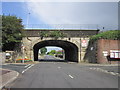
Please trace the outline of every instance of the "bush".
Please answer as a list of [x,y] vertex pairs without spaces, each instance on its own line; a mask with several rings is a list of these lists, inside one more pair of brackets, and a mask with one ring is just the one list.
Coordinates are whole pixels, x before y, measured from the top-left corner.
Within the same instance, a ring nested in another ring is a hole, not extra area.
[[111,30],[109,31],[108,31],[95,35],[90,38],[91,41],[95,41],[99,39],[107,39],[116,40],[120,40],[120,30]]

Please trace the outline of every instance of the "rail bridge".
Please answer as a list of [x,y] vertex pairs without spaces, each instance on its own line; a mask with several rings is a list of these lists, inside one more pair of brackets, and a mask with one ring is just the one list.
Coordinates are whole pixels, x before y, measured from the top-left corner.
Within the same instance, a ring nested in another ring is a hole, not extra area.
[[90,36],[98,34],[99,30],[82,30],[76,29],[78,30],[69,29],[59,30],[62,32],[67,34],[67,36],[63,38],[58,38],[57,40],[53,38],[49,37],[45,38],[46,37],[42,38],[41,39],[40,32],[43,31],[55,31],[58,29],[50,29],[52,30],[46,29],[26,29],[23,31],[25,36],[23,39],[23,44],[25,48],[23,49],[24,53],[25,56],[32,59],[32,60],[37,61],[38,59],[38,52],[40,48],[47,46],[53,46],[62,47],[60,48],[64,49],[65,53],[65,60],[73,61],[75,62],[79,62],[83,61],[84,56],[85,54],[85,50],[87,47]]

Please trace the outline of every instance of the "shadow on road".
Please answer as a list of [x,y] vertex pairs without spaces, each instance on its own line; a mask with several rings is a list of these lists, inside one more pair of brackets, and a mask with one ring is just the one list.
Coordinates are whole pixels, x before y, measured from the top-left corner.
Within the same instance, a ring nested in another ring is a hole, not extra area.
[[63,60],[55,59],[38,59],[39,62],[69,62],[67,60]]

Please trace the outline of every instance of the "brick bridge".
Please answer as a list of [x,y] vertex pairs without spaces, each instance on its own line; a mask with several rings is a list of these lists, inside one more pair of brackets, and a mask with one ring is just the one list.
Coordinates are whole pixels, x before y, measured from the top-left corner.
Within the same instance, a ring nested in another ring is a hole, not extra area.
[[23,45],[25,46],[24,53],[25,56],[32,59],[32,60],[37,61],[38,59],[38,52],[40,48],[47,46],[53,46],[62,47],[60,48],[64,49],[65,53],[65,60],[73,61],[77,62],[81,62],[83,60],[85,52],[85,50],[87,47],[90,36],[98,34],[99,30],[69,30],[71,29],[59,30],[62,32],[66,33],[67,35],[66,37],[61,39],[62,38],[59,38],[56,40],[52,38],[48,37],[49,38],[42,38],[42,40],[39,34],[42,31],[56,31],[56,29],[52,30],[54,29],[49,30],[45,29],[25,29],[24,32],[25,37],[23,39]]

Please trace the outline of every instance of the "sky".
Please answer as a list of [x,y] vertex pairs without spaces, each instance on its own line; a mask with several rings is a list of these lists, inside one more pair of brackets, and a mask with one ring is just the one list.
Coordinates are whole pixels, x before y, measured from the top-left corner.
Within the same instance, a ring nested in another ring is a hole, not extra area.
[[[55,51],[64,50],[62,48],[53,46],[47,46],[46,49],[47,47],[47,52],[50,52],[52,50],[57,50]],[[40,50],[39,51],[40,53]]]
[[[98,29],[103,30],[103,26],[105,30],[114,30],[118,29],[118,4],[117,0],[115,1],[117,2],[78,2],[75,0],[77,2],[38,2],[34,0],[28,0],[31,2],[7,2],[7,0],[4,0],[6,1],[2,2],[2,14],[9,15],[14,15],[22,19],[25,26],[25,28],[62,28],[60,29],[69,28],[76,29],[74,28],[81,29]],[[12,0],[14,1],[16,0]]]
[[[9,15],[14,15],[23,20],[23,22],[22,22],[25,26],[25,28],[52,28],[59,29],[57,28],[64,29],[68,28],[77,29],[93,29],[108,30],[114,30],[118,29],[118,1],[120,0],[90,0],[92,2],[89,2],[89,0],[80,0],[58,0],[36,0],[29,0],[29,2],[26,0],[2,0],[2,12],[0,12],[0,14]],[[49,46],[48,51],[55,49],[55,50],[59,49],[61,50],[60,48],[54,47],[50,47]],[[104,29],[103,28],[104,26]]]

